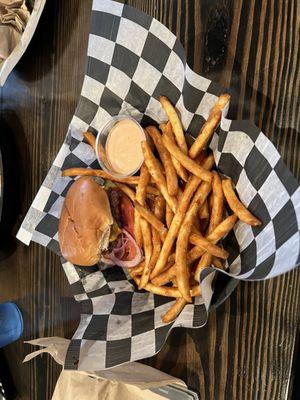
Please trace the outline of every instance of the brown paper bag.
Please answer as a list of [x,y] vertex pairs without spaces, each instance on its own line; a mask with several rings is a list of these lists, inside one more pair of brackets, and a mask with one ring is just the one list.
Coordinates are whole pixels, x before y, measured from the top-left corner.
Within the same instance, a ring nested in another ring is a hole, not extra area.
[[62,371],[56,385],[52,400],[96,400],[100,399],[115,400],[161,400],[166,399],[160,395],[145,389],[144,390],[136,386],[127,384],[120,382],[115,382],[103,379],[97,379],[94,377],[88,376],[76,371]]
[[[158,394],[152,392],[148,389],[174,384],[179,385],[184,388],[186,387],[185,383],[179,379],[171,376],[146,365],[135,362],[132,362],[113,368],[100,371],[71,371],[63,370],[58,380],[52,400],[78,400],[119,399],[138,400],[142,399],[157,400],[161,400],[165,398]],[[43,353],[49,353],[55,360],[58,364],[63,365],[70,340],[58,337],[54,337],[37,339],[26,342],[33,345],[37,345],[44,348],[27,355],[24,360],[24,363]]]

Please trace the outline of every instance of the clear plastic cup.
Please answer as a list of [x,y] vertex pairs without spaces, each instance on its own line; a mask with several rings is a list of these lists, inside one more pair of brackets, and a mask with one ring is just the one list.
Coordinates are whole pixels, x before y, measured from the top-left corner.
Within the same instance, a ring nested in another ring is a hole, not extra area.
[[145,132],[139,123],[133,118],[129,116],[125,115],[119,115],[111,118],[111,120],[102,127],[99,131],[96,140],[96,147],[97,151],[96,153],[98,161],[102,169],[112,175],[118,178],[122,178],[134,175],[142,167],[143,159],[139,165],[137,165],[136,169],[131,172],[127,174],[123,174],[119,172],[114,170],[110,163],[106,153],[106,144],[109,134],[114,126],[119,122],[123,120],[130,120],[136,124],[140,131],[143,140],[146,140]]

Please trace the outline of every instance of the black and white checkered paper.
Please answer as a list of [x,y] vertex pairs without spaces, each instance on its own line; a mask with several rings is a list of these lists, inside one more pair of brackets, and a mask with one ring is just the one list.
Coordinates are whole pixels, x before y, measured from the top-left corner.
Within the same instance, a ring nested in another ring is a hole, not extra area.
[[[225,238],[224,245],[230,252],[226,273],[216,272],[210,267],[201,275],[202,297],[187,305],[175,322],[165,325],[160,319],[174,300],[137,290],[122,268],[97,265],[90,267],[79,267],[62,259],[62,264],[77,301],[82,303],[82,312],[80,324],[71,342],[66,358],[65,369],[100,370],[154,355],[161,349],[172,327],[202,327],[206,322],[213,293],[212,281],[216,274],[216,289],[219,282],[224,281],[224,273],[230,282],[218,295],[214,302],[219,303],[227,296],[233,281],[266,279],[284,273],[299,264],[300,189],[295,179],[286,167],[274,146],[258,128],[247,122],[233,121],[226,119],[224,114],[219,128],[210,145],[214,153],[218,168],[222,173],[231,177],[241,200],[264,224],[260,227],[254,227],[238,222],[233,232]],[[119,114],[131,115],[143,125],[154,121],[158,123],[166,121],[166,116],[158,100],[160,95],[167,95],[179,111],[184,127],[188,133],[195,136],[208,116],[210,109],[223,89],[209,80],[194,73],[187,65],[182,45],[168,29],[156,20],[134,8],[106,0],[94,0],[89,40],[87,69],[78,106],[70,124],[67,136],[18,233],[18,238],[27,244],[34,240],[60,255],[57,233],[60,214],[65,196],[74,179],[61,176],[61,170],[72,167],[99,168],[92,148],[84,142],[82,132],[88,130],[96,133],[113,116]]]

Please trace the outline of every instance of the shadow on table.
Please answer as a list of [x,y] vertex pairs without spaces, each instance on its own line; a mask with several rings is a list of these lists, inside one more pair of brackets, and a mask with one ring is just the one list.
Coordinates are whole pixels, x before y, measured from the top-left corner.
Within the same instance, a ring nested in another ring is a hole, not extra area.
[[27,158],[29,153],[27,144],[22,126],[17,116],[13,112],[9,111],[5,115],[0,117],[0,145],[2,157],[3,169],[3,204],[0,228],[0,235],[1,239],[0,246],[0,261],[9,256],[15,250],[16,244],[16,240],[15,235],[17,231],[18,222],[22,216],[22,205],[24,202],[26,175],[31,175],[31,171],[27,168],[29,164]]
[[[19,76],[26,81],[35,81],[42,78],[46,74],[58,63],[65,49],[69,44],[71,35],[76,27],[76,22],[79,17],[79,13],[80,1],[72,1],[72,8],[67,1],[54,2],[56,1],[47,1],[36,30],[27,50],[15,69]],[[59,20],[58,15],[59,13],[67,17],[64,22],[64,26],[58,26]],[[59,47],[57,42],[58,30],[64,30],[63,40],[59,42]],[[37,58],[40,58],[40,62],[37,64]],[[63,27],[69,27],[66,29]]]

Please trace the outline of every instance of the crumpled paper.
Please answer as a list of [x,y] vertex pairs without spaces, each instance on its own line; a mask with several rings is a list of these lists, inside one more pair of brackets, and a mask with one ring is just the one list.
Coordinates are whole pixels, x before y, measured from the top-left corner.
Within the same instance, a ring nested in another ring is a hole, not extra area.
[[25,0],[0,0],[0,62],[8,58],[11,53],[16,46],[20,42],[21,35],[25,28],[29,18],[30,14],[25,4]]
[[25,0],[0,0],[0,24],[5,25],[9,25],[16,29],[19,33],[23,32],[30,16],[30,14],[25,3]]
[[[59,378],[53,395],[52,400],[92,400],[102,398],[108,399],[137,400],[147,399],[148,400],[157,400],[162,399],[162,397],[150,391],[149,388],[156,388],[168,385],[175,384],[185,388],[185,383],[181,380],[164,373],[149,366],[135,362],[131,362],[118,367],[102,371],[69,371],[63,370]],[[37,345],[42,347],[41,349],[31,353],[26,356],[23,362],[27,362],[43,353],[49,353],[59,365],[64,365],[66,355],[70,340],[58,337],[47,337],[24,342],[33,345]]]
[[34,33],[46,1],[47,0],[36,0],[33,8],[31,14],[29,12],[25,4],[25,0],[0,0],[0,86],[3,86],[8,76],[24,53]]

